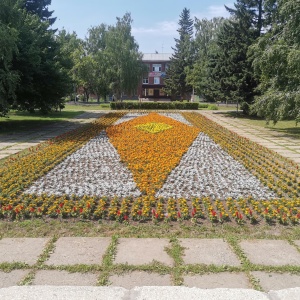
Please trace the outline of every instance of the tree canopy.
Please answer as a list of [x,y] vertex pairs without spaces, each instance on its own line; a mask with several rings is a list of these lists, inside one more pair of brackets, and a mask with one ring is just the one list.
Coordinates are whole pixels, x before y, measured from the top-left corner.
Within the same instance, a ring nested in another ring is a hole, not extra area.
[[172,55],[169,67],[167,71],[167,76],[165,80],[165,92],[173,97],[179,96],[182,98],[190,97],[189,96],[192,92],[192,87],[186,80],[188,68],[192,68],[194,61],[194,51],[193,28],[193,21],[190,16],[190,11],[185,7],[182,12],[178,23],[179,27],[178,31],[179,35],[179,38],[175,38],[176,43],[174,49],[174,54]]

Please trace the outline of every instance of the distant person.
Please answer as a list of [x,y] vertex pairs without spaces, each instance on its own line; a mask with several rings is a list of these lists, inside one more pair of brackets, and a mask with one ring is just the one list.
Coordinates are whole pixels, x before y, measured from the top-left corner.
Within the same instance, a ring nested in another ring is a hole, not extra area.
[[115,96],[113,94],[112,96],[112,100],[114,103],[115,99]]

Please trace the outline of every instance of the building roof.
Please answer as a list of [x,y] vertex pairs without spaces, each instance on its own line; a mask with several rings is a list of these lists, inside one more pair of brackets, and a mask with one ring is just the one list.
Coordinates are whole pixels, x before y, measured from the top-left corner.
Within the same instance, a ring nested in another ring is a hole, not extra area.
[[170,59],[172,55],[172,53],[144,53],[143,56],[142,61],[170,61]]

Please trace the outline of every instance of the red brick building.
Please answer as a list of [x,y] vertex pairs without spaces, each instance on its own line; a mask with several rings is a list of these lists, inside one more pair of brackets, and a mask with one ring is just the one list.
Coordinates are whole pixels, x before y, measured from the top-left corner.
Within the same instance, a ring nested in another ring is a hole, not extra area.
[[138,88],[138,93],[139,97],[153,99],[151,100],[162,98],[169,98],[169,96],[165,94],[163,90],[164,84],[164,79],[166,75],[166,71],[171,58],[172,54],[168,53],[147,53],[143,55],[143,63],[147,65],[148,69],[148,74],[143,79],[141,83]]

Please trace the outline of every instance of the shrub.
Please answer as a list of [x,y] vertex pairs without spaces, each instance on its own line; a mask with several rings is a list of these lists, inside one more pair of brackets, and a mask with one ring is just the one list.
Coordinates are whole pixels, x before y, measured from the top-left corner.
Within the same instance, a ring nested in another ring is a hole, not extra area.
[[157,102],[111,102],[110,105],[112,110],[133,109],[145,109],[145,110],[149,109],[149,110],[154,109],[173,110],[171,109],[182,110],[198,110],[198,103],[194,103],[174,102],[167,102],[163,103]]
[[214,104],[210,105],[208,105],[208,109],[211,110],[218,110],[218,106]]
[[199,109],[203,109],[208,108],[208,104],[206,103],[199,103],[198,105]]

